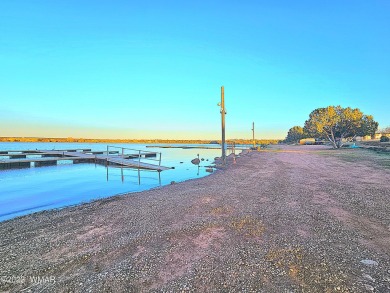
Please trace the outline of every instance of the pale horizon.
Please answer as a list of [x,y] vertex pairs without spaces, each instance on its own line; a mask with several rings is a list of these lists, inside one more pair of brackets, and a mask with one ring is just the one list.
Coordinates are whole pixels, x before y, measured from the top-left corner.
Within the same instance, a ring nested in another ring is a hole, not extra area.
[[[221,124],[219,120],[213,127],[218,130],[209,131],[183,130],[168,129],[160,127],[159,131],[137,129],[102,129],[90,127],[67,127],[60,125],[29,124],[29,128],[25,128],[23,123],[19,122],[10,122],[1,124],[5,127],[1,130],[0,137],[58,137],[65,138],[69,137],[78,138],[103,139],[181,139],[196,140],[198,139],[213,140],[221,139]],[[279,131],[279,135],[274,131],[256,130],[256,127],[260,127],[255,124],[255,133],[256,139],[284,139],[286,135],[283,130]],[[231,131],[227,130],[227,139],[252,139],[252,130],[251,132],[252,123],[247,126],[247,134],[240,131]],[[229,123],[227,127],[229,130]]]

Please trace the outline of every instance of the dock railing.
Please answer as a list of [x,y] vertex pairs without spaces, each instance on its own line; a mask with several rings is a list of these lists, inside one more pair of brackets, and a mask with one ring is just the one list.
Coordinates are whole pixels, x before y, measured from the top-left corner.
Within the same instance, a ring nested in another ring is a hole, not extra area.
[[153,152],[136,149],[127,148],[115,146],[111,146],[107,145],[107,157],[108,157],[110,153],[110,149],[120,149],[119,153],[121,158],[124,159],[129,156],[134,156],[138,157],[138,167],[140,167],[141,159],[143,160],[154,161],[158,162],[158,165],[161,166],[161,159],[162,155],[161,152]]

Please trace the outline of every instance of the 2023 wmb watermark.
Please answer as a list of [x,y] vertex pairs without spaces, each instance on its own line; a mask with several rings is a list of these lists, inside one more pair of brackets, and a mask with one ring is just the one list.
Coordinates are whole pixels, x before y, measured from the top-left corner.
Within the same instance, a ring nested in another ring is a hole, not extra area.
[[6,276],[2,275],[1,277],[0,275],[0,285],[1,283],[16,284],[27,284],[34,285],[51,283],[55,283],[56,281],[56,277],[51,275],[33,275],[29,276],[19,275],[12,275]]

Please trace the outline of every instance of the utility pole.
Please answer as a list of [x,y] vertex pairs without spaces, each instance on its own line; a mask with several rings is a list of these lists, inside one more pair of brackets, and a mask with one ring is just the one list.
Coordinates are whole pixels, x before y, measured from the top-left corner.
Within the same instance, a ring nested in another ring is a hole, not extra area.
[[254,121],[252,124],[252,128],[251,131],[252,129],[253,141],[253,148],[257,147],[254,145],[256,144],[255,141],[255,130]]
[[222,86],[221,89],[221,103],[217,104],[222,107],[221,108],[220,113],[221,113],[222,133],[222,156],[223,164],[226,164],[226,151],[225,132],[225,114],[226,114],[224,98],[224,86]]

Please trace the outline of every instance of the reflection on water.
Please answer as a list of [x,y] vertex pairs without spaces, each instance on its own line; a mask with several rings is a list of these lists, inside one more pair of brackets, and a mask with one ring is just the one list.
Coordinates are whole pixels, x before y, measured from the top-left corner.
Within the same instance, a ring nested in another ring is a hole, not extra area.
[[[148,148],[144,145],[136,145],[122,144],[118,146],[162,152],[162,165],[176,168],[160,172],[116,167],[107,167],[97,164],[84,163],[74,164],[70,161],[63,161],[57,165],[42,167],[35,167],[22,169],[0,170],[0,221],[38,211],[72,205],[118,194],[132,192],[137,192],[169,184],[173,181],[178,182],[185,180],[202,177],[208,175],[205,169],[212,163],[215,157],[220,155],[220,150],[182,149],[160,149]],[[94,150],[106,150],[106,144],[20,143],[0,143],[0,150],[56,149],[87,148]],[[198,167],[189,162],[196,157],[198,153],[203,160]]]
[[[120,169],[120,178],[123,184],[125,181],[125,177],[127,181],[134,181],[135,176],[136,177],[138,178],[138,185],[141,185],[141,172],[144,173],[148,172],[157,174],[159,186],[161,186],[161,173],[162,172],[137,169],[128,168],[124,167],[120,167],[110,166],[111,167],[106,167],[106,177],[107,183],[110,179],[115,180],[117,180],[118,174],[117,174],[111,170],[114,169]],[[126,175],[126,171],[136,172],[136,176],[127,174]],[[152,180],[152,176],[146,177],[146,175],[144,179],[148,180]],[[197,175],[199,175],[199,171],[198,171]],[[199,170],[199,166],[198,169]]]

